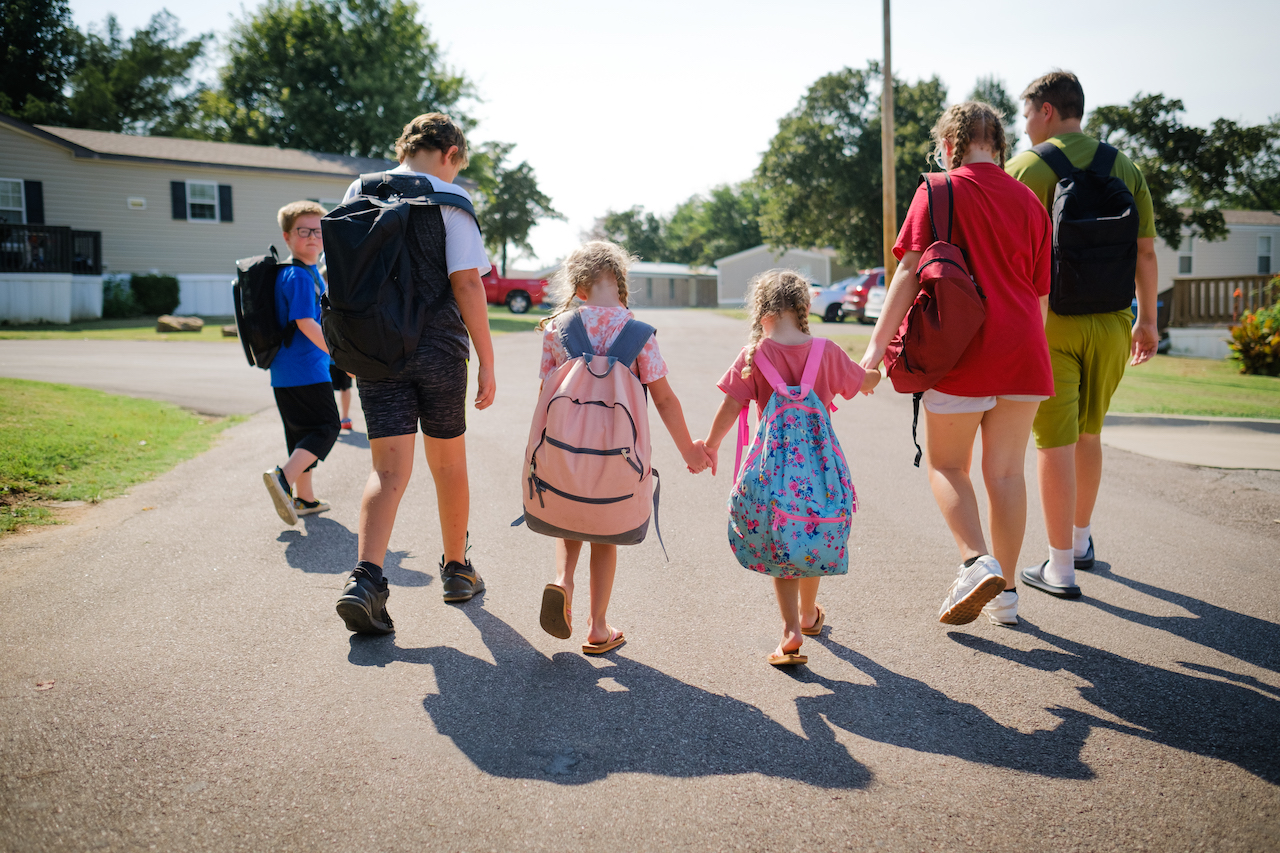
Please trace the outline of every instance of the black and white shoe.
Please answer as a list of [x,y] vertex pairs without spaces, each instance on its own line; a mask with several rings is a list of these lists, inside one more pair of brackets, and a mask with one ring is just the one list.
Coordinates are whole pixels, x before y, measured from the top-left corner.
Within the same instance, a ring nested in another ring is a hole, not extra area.
[[386,603],[389,596],[389,588],[386,579],[376,582],[361,568],[357,568],[351,574],[336,607],[336,611],[346,625],[347,629],[355,633],[380,635],[394,633],[394,625],[386,609]]
[[1089,570],[1093,568],[1095,560],[1093,539],[1090,534],[1088,542],[1088,547],[1086,553],[1082,556],[1074,557],[1074,568],[1077,570]]
[[443,592],[443,598],[445,602],[456,603],[465,602],[486,589],[485,584],[483,580],[468,561],[464,564],[455,561],[445,564],[442,557],[440,570]]

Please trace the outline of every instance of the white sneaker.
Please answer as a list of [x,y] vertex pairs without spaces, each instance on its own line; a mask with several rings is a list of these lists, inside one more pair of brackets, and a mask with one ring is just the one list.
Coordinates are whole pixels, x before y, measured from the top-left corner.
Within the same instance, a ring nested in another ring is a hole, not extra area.
[[1006,590],[1000,593],[983,607],[981,613],[986,615],[992,624],[1008,626],[1013,626],[1018,624],[1017,612],[1018,598],[1016,591]]
[[319,498],[312,502],[308,502],[294,496],[293,503],[296,514],[300,517],[327,511],[331,508],[330,504],[323,499]]
[[1001,567],[991,555],[982,555],[970,566],[961,565],[939,612],[939,621],[946,624],[960,625],[972,622],[980,615],[984,606],[1005,588]]

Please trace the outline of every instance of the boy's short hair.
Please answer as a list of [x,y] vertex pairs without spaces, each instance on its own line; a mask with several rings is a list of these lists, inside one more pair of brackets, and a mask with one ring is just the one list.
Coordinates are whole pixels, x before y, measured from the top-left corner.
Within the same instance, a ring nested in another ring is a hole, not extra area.
[[326,214],[326,210],[317,202],[308,200],[300,200],[288,204],[279,209],[277,216],[277,220],[282,232],[286,233],[292,230],[297,219],[306,215],[318,215],[322,217]]
[[1079,119],[1083,117],[1085,105],[1084,93],[1078,78],[1071,72],[1058,69],[1041,76],[1028,85],[1019,98],[1023,100],[1030,100],[1036,109],[1047,102],[1053,106],[1062,119]]
[[464,133],[449,116],[441,113],[429,113],[418,116],[405,125],[401,135],[395,142],[395,152],[398,160],[402,162],[420,150],[436,150],[447,152],[450,147],[457,146],[458,150],[451,160],[465,169],[469,161],[467,142]]

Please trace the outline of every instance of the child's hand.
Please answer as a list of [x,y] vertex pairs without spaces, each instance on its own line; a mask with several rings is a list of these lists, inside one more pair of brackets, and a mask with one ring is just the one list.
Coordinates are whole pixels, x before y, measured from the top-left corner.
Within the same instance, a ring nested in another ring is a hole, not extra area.
[[708,466],[709,466],[713,477],[716,476],[718,459],[718,446],[712,446],[703,441],[703,449],[706,456]]
[[882,377],[879,370],[873,368],[866,371],[860,390],[860,394],[869,395],[873,394],[875,389]]
[[695,474],[700,473],[708,467],[708,463],[704,449],[702,440],[695,440],[688,451],[682,454],[687,466],[689,472]]

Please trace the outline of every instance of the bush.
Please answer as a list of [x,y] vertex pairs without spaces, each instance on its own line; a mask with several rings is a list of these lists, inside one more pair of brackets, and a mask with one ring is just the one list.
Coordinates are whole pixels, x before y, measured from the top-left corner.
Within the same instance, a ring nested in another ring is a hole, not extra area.
[[109,319],[121,319],[136,316],[142,313],[135,299],[131,288],[129,279],[118,277],[104,277],[103,284],[103,317]]
[[[1231,328],[1232,341],[1229,345],[1232,352],[1231,358],[1240,364],[1240,372],[1244,374],[1280,376],[1280,301],[1268,307],[1244,314],[1240,324]],[[1270,282],[1273,295],[1280,289],[1280,276]]]
[[144,315],[152,315],[171,314],[177,307],[180,301],[179,284],[176,277],[164,275],[144,275],[134,274],[131,278],[131,286],[133,297]]

